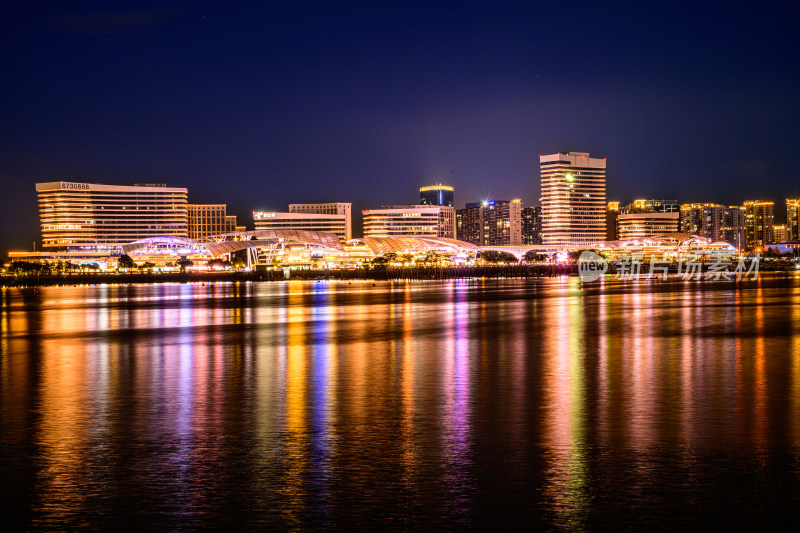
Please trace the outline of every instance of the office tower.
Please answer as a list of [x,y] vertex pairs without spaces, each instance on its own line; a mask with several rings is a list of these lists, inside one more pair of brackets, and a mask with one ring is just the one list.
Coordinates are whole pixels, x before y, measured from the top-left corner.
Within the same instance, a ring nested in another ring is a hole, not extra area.
[[738,250],[744,247],[746,243],[746,216],[744,208],[739,206],[729,206],[724,209],[723,227],[721,240],[734,246]]
[[680,214],[677,212],[639,212],[635,213],[620,214],[618,218],[619,236],[619,240],[627,240],[641,238],[653,237],[678,232]]
[[773,229],[774,237],[774,243],[779,243],[783,242],[787,240],[787,225],[775,225]]
[[680,207],[680,227],[682,232],[707,238],[714,242],[723,240],[723,234],[724,220],[726,209],[723,205],[708,203],[701,204],[697,203],[683,204]]
[[397,206],[385,206],[379,209],[362,209],[364,237],[385,237],[424,236],[454,238],[455,226],[455,209],[450,206],[399,205]]
[[299,230],[328,232],[336,234],[340,241],[347,241],[347,215],[333,214],[323,214],[303,212],[294,212],[290,213],[276,212],[254,211],[253,216],[256,230]]
[[522,209],[522,243],[525,245],[542,245],[542,229],[541,206],[533,206]]
[[457,238],[476,245],[485,246],[522,245],[522,204],[520,199],[514,199],[509,201],[500,201],[490,200],[480,203],[471,203],[466,205],[465,209],[459,210],[456,215],[457,221]]
[[766,201],[748,201],[744,203],[746,222],[746,229],[747,247],[753,249],[760,248],[774,242],[774,202]]
[[606,159],[591,158],[589,153],[577,152],[567,152],[540,156],[541,176],[541,195],[543,234],[543,244],[557,245],[602,242],[606,237]]
[[236,215],[227,215],[226,210],[226,204],[187,204],[188,222],[188,234],[189,238],[197,240],[202,239],[209,236],[235,232],[237,226]]
[[786,199],[787,213],[787,240],[800,240],[800,198]]
[[93,250],[117,253],[123,244],[142,239],[159,236],[187,237],[187,188],[169,188],[162,184],[139,184],[127,186],[56,181],[36,184],[39,205],[43,246],[50,250],[81,251]]
[[420,198],[420,205],[454,206],[454,187],[438,183],[434,185],[421,187],[419,190]]
[[620,208],[619,202],[608,202],[606,212],[606,241],[614,241],[618,240],[618,219]]
[[348,240],[352,239],[352,226],[351,203],[331,202],[333,203],[299,204],[289,204],[289,213],[306,213],[328,215],[333,215],[344,216],[345,223],[345,227],[343,239]]

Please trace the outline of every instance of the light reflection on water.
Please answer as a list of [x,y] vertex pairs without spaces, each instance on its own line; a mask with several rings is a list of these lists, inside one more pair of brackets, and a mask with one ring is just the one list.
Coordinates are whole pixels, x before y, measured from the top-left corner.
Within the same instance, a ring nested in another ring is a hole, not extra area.
[[800,278],[784,278],[745,283],[608,283],[582,287],[575,278],[538,280],[467,280],[407,283],[282,283],[150,285],[3,289],[0,310],[0,406],[4,514],[19,528],[136,527],[177,528],[216,527],[384,527],[545,526],[570,529],[768,524],[800,512]]

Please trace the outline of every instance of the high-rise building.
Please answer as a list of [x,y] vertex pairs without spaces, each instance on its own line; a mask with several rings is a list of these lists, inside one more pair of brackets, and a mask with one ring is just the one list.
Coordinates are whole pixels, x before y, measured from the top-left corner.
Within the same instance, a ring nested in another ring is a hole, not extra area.
[[522,234],[522,204],[520,199],[514,199],[509,201],[500,201],[490,200],[480,203],[471,203],[466,205],[465,209],[459,210],[456,215],[457,223],[457,238],[477,245],[484,246],[523,245]]
[[627,240],[640,238],[653,237],[677,232],[679,225],[679,212],[639,212],[635,213],[620,214],[618,218],[619,232],[619,240]]
[[187,188],[169,188],[161,184],[141,184],[126,186],[56,181],[36,184],[39,205],[43,246],[50,250],[83,251],[95,250],[115,253],[125,244],[142,239],[159,236],[187,237]]
[[774,232],[774,243],[779,243],[783,242],[787,240],[787,225],[775,225],[773,230]]
[[253,211],[253,217],[256,230],[299,230],[329,232],[337,235],[341,241],[347,240],[347,220],[345,215],[333,214],[325,214],[298,212],[289,213],[277,212]]
[[434,185],[421,187],[419,190],[420,196],[420,205],[454,206],[454,187],[438,183]]
[[542,227],[541,206],[532,206],[522,209],[522,243],[525,245],[542,245]]
[[800,198],[786,198],[787,214],[787,240],[800,240]]
[[425,236],[454,238],[455,228],[455,209],[451,206],[400,205],[396,206],[385,206],[380,209],[370,209],[362,210],[364,237],[382,237]]
[[556,245],[600,242],[606,240],[606,159],[591,158],[589,153],[577,152],[567,152],[540,156],[541,176],[541,195],[543,234],[543,243]]
[[606,241],[615,241],[619,239],[618,234],[618,217],[620,213],[620,203],[615,201],[616,202],[608,202],[606,212]]
[[477,202],[466,204],[465,208],[456,210],[456,238],[463,241],[478,245],[482,243],[483,226],[482,219],[482,215],[483,203]]
[[746,216],[744,208],[737,206],[729,206],[724,209],[723,228],[720,240],[728,243],[739,249],[745,246],[746,240]]
[[289,204],[289,213],[306,213],[328,215],[335,215],[344,216],[345,223],[344,240],[348,240],[352,239],[352,226],[351,203],[334,202],[330,203],[302,204]]
[[197,240],[213,235],[236,232],[237,220],[235,215],[227,215],[226,208],[226,204],[187,204],[188,230],[188,234],[189,238]]
[[774,202],[766,201],[748,201],[744,203],[746,219],[746,229],[747,247],[753,249],[762,247],[766,245],[774,243]]
[[723,239],[723,233],[725,213],[726,209],[724,205],[708,203],[701,204],[697,203],[691,203],[680,205],[680,227],[682,232],[708,238],[715,242]]

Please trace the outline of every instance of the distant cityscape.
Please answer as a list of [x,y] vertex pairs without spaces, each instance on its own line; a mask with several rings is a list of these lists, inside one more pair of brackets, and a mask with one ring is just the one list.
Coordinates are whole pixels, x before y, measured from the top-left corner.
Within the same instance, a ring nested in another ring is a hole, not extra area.
[[248,224],[242,224],[236,215],[228,214],[226,204],[189,204],[189,189],[149,183],[127,186],[59,181],[36,184],[41,226],[41,250],[10,252],[10,260],[46,261],[113,262],[115,257],[133,252],[147,260],[177,256],[205,260],[239,252],[248,254],[248,264],[305,262],[323,257],[329,262],[341,259],[343,255],[362,261],[388,252],[405,253],[436,251],[473,254],[488,248],[509,251],[520,260],[526,252],[552,253],[564,248],[596,248],[613,250],[660,246],[702,244],[709,251],[774,251],[781,254],[800,249],[800,198],[785,198],[787,224],[775,225],[775,201],[749,200],[734,206],[711,203],[682,203],[667,199],[637,199],[627,205],[606,199],[606,158],[595,158],[584,152],[565,152],[540,156],[541,182],[540,205],[525,207],[520,199],[492,199],[468,203],[456,210],[453,185],[438,183],[420,187],[417,204],[388,205],[362,210],[363,236],[354,238],[350,202],[290,204],[285,212],[254,211]]

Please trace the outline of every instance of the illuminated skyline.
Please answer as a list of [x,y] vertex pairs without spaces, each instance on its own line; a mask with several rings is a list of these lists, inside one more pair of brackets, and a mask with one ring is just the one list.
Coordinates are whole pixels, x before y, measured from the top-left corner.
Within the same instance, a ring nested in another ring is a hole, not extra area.
[[38,236],[33,183],[55,180],[110,183],[163,182],[192,191],[192,203],[226,203],[231,213],[280,210],[289,203],[330,201],[346,190],[355,211],[387,204],[416,202],[418,187],[441,181],[456,188],[455,206],[486,198],[521,198],[525,206],[537,203],[539,192],[537,154],[576,149],[608,156],[614,167],[608,178],[608,198],[675,197],[687,202],[714,201],[728,206],[749,198],[781,199],[800,195],[791,157],[798,135],[797,74],[790,69],[800,38],[793,29],[798,7],[714,4],[672,6],[563,4],[528,5],[401,3],[316,5],[267,3],[243,7],[170,1],[109,8],[103,3],[14,5],[0,22],[6,53],[0,61],[9,82],[4,85],[0,180],[4,187],[0,224],[15,231],[3,232],[0,249],[26,249]]

